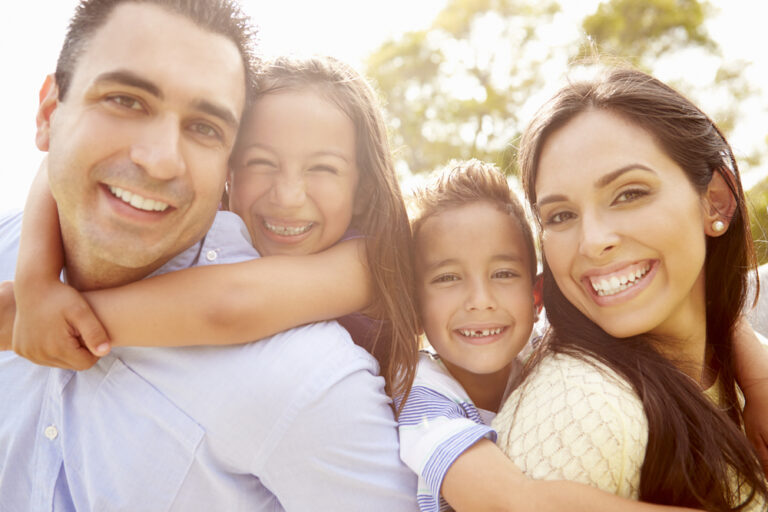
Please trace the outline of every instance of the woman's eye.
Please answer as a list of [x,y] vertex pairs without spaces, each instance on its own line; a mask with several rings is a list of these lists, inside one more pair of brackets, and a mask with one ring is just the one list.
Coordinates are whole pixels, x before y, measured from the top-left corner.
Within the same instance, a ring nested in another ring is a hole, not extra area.
[[624,203],[632,201],[648,195],[648,191],[644,189],[635,188],[633,189],[628,189],[623,191],[618,195],[614,201],[614,204],[619,203]]
[[502,279],[510,279],[519,277],[521,275],[517,272],[512,270],[497,270],[491,275],[495,278]]
[[563,223],[576,217],[576,216],[573,212],[565,211],[557,212],[546,217],[544,221],[544,225],[558,225]]
[[114,95],[107,98],[111,102],[131,110],[143,110],[143,107],[140,101],[130,96],[122,95]]

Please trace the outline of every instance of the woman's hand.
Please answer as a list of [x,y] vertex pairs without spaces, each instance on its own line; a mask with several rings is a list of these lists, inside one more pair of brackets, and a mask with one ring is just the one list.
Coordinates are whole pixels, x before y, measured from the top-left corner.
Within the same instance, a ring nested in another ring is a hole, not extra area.
[[746,434],[752,443],[756,450],[766,476],[768,476],[768,347],[761,342],[747,320],[743,318],[736,325],[734,333],[734,349],[735,365],[738,383],[745,397],[746,402],[743,414]]
[[109,339],[106,331],[83,296],[73,288],[59,281],[52,281],[33,285],[27,285],[23,291],[16,284],[16,314],[13,329],[12,348],[18,354],[38,364],[76,370],[86,370],[98,361],[99,357],[109,352]]

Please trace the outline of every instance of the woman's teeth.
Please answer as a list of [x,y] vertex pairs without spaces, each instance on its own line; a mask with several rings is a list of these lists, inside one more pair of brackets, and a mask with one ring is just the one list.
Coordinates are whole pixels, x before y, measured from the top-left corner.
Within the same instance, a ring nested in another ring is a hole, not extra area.
[[165,211],[169,205],[163,202],[151,199],[145,198],[139,195],[114,186],[108,186],[110,192],[116,197],[135,208],[146,211]]
[[633,286],[650,270],[650,264],[646,263],[643,267],[619,276],[616,275],[609,278],[590,278],[590,282],[594,290],[598,296],[608,296],[616,294]]
[[494,335],[501,333],[503,331],[503,327],[492,329],[467,330],[468,329],[458,329],[458,331],[462,336],[469,337],[482,337]]
[[299,235],[305,233],[310,230],[313,225],[311,222],[304,226],[294,227],[275,225],[268,222],[264,221],[264,226],[270,231],[276,234],[284,236],[292,236]]

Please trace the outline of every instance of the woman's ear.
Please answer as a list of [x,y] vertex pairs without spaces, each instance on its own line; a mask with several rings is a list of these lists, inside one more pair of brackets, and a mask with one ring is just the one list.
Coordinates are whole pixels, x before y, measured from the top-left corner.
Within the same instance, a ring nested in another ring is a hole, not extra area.
[[726,173],[730,171],[726,169],[717,169],[713,173],[712,177],[702,198],[703,214],[703,218],[705,233],[709,236],[719,236],[725,233],[736,209],[737,205],[737,201],[726,180],[722,173]]

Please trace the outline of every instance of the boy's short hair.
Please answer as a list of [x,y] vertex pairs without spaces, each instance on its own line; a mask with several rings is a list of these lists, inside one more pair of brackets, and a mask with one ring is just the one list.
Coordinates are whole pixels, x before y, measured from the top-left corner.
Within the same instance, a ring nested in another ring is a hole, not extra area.
[[[433,175],[427,184],[419,189],[413,194],[412,205],[414,212],[411,219],[411,224],[414,242],[418,239],[421,227],[427,219],[439,213],[475,202],[487,202],[494,205],[517,220],[526,246],[531,276],[535,278],[537,271],[537,262],[535,245],[530,224],[521,203],[510,188],[506,178],[495,165],[475,159],[453,162]],[[416,250],[417,243],[412,246]]]

